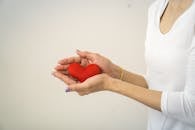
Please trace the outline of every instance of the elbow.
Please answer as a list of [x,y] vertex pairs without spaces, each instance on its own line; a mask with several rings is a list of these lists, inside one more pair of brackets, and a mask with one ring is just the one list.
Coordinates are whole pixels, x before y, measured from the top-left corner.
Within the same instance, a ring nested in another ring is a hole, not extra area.
[[185,92],[181,95],[183,96],[181,101],[183,102],[181,102],[183,105],[182,104],[183,108],[183,112],[182,112],[184,117],[186,118],[193,119],[195,123],[195,95],[190,94],[186,92]]
[[171,118],[174,118],[181,121],[193,126],[195,126],[195,95],[193,95],[187,92],[165,92],[162,94],[161,101],[161,107],[162,113]]

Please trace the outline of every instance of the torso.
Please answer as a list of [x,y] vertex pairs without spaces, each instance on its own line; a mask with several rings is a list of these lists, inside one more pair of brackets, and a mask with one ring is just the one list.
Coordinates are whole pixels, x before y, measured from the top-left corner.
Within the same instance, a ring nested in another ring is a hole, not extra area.
[[161,27],[159,27],[162,34],[165,34],[170,31],[175,22],[179,17],[180,16],[191,6],[192,2],[192,0],[170,0],[164,12],[161,17],[160,26]]
[[[149,7],[148,19],[147,32],[145,44],[145,58],[147,71],[146,72],[146,78],[149,89],[165,92],[182,92],[186,89],[187,77],[186,78],[187,69],[189,70],[188,58],[192,49],[191,48],[195,47],[193,40],[194,39],[195,41],[195,0],[157,0]],[[149,109],[148,120],[148,130],[194,130],[194,126],[188,124],[174,118],[169,114]],[[173,8],[172,4],[177,4],[177,8]],[[170,2],[168,5],[168,1]],[[179,4],[177,3],[182,2]]]

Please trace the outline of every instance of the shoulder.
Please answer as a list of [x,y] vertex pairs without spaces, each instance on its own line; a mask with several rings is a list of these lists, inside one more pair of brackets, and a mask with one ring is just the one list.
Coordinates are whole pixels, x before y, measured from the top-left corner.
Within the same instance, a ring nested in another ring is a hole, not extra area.
[[149,5],[149,9],[150,11],[153,7],[154,8],[159,4],[160,0],[156,0]]
[[195,25],[195,2],[194,0],[191,8],[191,9],[193,20]]
[[193,51],[191,50],[195,51],[195,20],[193,23],[193,30],[192,28],[193,31],[191,37],[192,35],[191,39],[191,42],[190,51]]
[[162,2],[166,0],[156,0],[151,4],[149,6],[148,11],[151,12],[152,12],[159,8],[160,5],[161,7]]
[[167,0],[156,0],[151,4],[149,5],[148,12],[148,17],[151,17],[157,14],[159,10],[165,2]]
[[192,39],[192,43],[191,48],[194,48],[195,50],[195,2],[194,0],[191,8],[190,6],[190,9],[188,13],[189,18],[188,16],[189,20],[188,18],[190,24],[193,26],[191,26],[193,31]]
[[195,23],[193,29],[194,27],[193,31],[194,30],[192,38],[191,50],[192,48],[194,50],[195,49]]
[[163,0],[155,0],[154,2],[150,4],[148,8],[147,19],[148,25],[151,24],[153,24],[155,21],[155,19],[158,13],[160,7],[162,3],[162,1],[165,1]]

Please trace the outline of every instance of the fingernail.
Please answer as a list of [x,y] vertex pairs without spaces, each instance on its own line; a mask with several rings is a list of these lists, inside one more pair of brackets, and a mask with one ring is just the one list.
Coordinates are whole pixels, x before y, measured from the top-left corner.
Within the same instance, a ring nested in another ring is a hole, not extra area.
[[54,75],[55,73],[55,71],[52,71],[51,74]]
[[70,90],[71,89],[67,88],[66,87],[65,92],[70,92]]
[[80,52],[80,50],[78,49],[75,51]]

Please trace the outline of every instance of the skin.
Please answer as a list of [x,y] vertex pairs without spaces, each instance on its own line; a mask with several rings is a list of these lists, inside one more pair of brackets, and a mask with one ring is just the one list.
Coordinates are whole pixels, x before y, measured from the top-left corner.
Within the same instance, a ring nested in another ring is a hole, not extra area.
[[191,6],[192,2],[192,0],[170,0],[168,5],[167,5],[166,9],[163,14],[161,18],[160,27],[161,32],[164,34],[168,33],[171,29],[177,19]]
[[[105,90],[114,92],[129,97],[154,109],[161,111],[161,96],[162,92],[149,89],[146,81],[143,76],[130,72],[126,70],[123,70],[124,74],[122,78],[123,79],[119,79],[121,75],[121,68],[115,64],[105,57],[99,54],[85,51],[81,51],[77,50],[78,56],[66,58],[59,61],[57,66],[55,68],[56,71],[52,73],[55,77],[63,81],[67,85],[71,92],[76,92],[81,96],[100,91],[105,91]],[[171,28],[177,19],[186,9],[190,7],[192,0],[170,0],[168,5],[161,17],[160,27],[159,27],[162,33],[165,34],[170,31]],[[74,62],[77,62],[84,66],[93,63],[99,65],[102,69],[103,73],[92,77],[87,79],[85,82],[81,83],[74,79],[68,74],[67,69],[69,65]]]

